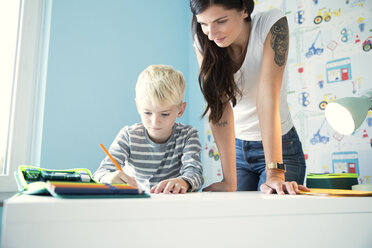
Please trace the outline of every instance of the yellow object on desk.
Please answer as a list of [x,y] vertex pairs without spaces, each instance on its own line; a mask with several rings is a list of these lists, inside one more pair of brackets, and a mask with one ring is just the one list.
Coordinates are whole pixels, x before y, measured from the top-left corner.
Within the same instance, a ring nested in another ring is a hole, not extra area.
[[365,191],[353,190],[333,189],[328,189],[314,188],[310,188],[310,191],[300,191],[300,194],[305,195],[327,196],[360,196],[358,197],[365,196],[372,196],[372,191]]

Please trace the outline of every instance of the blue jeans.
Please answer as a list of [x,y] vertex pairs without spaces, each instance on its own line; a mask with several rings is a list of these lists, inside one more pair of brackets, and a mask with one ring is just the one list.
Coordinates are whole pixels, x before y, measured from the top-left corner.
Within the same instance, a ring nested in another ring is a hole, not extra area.
[[[237,174],[237,191],[255,191],[259,190],[261,184],[265,183],[266,179],[265,160],[263,146],[261,141],[248,141],[236,139],[236,152]],[[294,126],[289,132],[282,136],[282,143],[283,161],[286,166],[285,181],[296,181],[297,183],[302,185],[304,181],[306,166],[301,143],[295,128]]]

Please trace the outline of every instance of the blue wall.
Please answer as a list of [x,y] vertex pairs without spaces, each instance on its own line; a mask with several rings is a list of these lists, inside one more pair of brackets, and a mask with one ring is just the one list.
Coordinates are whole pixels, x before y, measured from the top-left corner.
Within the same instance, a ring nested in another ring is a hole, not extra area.
[[102,142],[107,148],[123,125],[129,125],[140,121],[135,105],[135,85],[138,74],[150,64],[168,64],[183,72],[187,82],[186,100],[188,104],[187,111],[179,121],[196,126],[201,131],[203,126],[200,118],[203,108],[203,102],[197,81],[197,64],[192,45],[190,30],[191,16],[188,1],[163,0],[159,1],[148,0],[134,1],[110,0],[106,1],[94,0],[54,0],[52,8],[48,63],[47,68],[45,102],[40,167],[58,169],[80,167],[89,168],[93,173],[105,155],[99,146]]

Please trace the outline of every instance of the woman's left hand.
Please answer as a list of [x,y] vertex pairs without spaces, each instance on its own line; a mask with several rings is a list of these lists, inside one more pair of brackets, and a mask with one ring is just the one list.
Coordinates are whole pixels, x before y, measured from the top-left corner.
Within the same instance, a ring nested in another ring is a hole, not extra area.
[[282,195],[287,194],[285,193],[292,195],[300,194],[300,190],[306,191],[310,191],[308,188],[302,185],[298,185],[296,181],[288,182],[284,181],[284,178],[281,173],[277,174],[272,172],[269,174],[273,174],[275,175],[268,176],[266,183],[265,183],[260,186],[260,190],[265,193],[268,194],[276,193]]

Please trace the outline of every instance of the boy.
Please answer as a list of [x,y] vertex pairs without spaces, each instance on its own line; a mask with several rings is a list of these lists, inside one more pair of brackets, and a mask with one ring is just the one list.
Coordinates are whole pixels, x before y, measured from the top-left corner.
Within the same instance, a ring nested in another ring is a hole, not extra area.
[[109,151],[118,163],[122,166],[129,176],[118,170],[108,157],[103,160],[93,177],[101,183],[126,183],[134,185],[138,183],[142,189],[151,193],[185,193],[189,191],[198,191],[204,183],[200,158],[201,148],[197,131],[190,126],[175,122],[177,117],[182,117],[187,103],[183,102],[185,89],[185,81],[181,72],[175,70],[171,67],[163,65],[153,65],[148,67],[139,75],[136,87],[136,103],[138,112],[141,117],[142,123],[138,123],[131,126],[125,126],[119,133],[113,142]]

